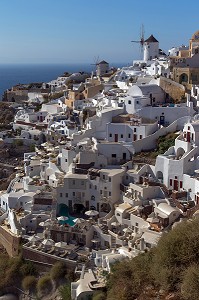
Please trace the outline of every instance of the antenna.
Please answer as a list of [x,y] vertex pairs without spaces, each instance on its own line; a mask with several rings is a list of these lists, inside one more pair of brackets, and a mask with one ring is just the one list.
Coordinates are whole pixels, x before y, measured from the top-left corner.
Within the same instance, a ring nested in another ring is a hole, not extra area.
[[134,43],[138,43],[139,45],[140,51],[142,54],[143,50],[144,41],[145,39],[144,40],[145,29],[144,31],[144,26],[143,23],[140,27],[140,39],[136,41],[137,40],[133,40],[130,42]]

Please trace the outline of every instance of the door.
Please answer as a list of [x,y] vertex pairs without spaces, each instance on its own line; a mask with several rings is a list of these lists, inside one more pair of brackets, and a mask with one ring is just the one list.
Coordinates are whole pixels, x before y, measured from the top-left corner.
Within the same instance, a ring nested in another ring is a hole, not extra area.
[[115,142],[118,142],[118,134],[115,134]]
[[165,116],[160,116],[160,125],[164,125],[165,123]]
[[178,180],[174,180],[174,190],[178,191]]
[[86,209],[89,210],[89,201],[86,201],[85,205],[86,203]]
[[190,142],[190,132],[187,132],[187,142]]

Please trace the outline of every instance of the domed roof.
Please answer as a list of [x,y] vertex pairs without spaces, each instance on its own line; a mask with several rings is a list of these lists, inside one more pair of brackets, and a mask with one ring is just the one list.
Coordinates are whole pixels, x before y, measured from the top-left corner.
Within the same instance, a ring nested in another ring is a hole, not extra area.
[[192,40],[196,40],[199,41],[199,30],[197,31],[193,34],[191,38]]

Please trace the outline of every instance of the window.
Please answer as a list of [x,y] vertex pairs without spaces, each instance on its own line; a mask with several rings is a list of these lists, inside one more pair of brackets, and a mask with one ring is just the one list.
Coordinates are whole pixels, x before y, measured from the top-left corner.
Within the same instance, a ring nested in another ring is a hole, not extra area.
[[131,100],[128,100],[128,104],[131,104]]
[[177,176],[175,176],[175,179],[177,179]]
[[111,182],[111,177],[109,177],[109,182]]
[[139,101],[137,99],[136,103],[139,104]]
[[82,193],[82,197],[85,197],[85,193],[83,191]]
[[111,196],[111,192],[109,192],[109,196]]
[[97,190],[97,186],[95,184],[95,190]]
[[134,128],[134,132],[138,131],[136,130],[138,129]]
[[116,158],[116,154],[112,154],[112,158]]
[[123,134],[121,134],[121,138],[123,138]]
[[74,181],[73,179],[72,184],[75,185],[75,180]]
[[182,188],[183,184],[181,180],[180,183],[180,188]]
[[73,196],[75,196],[75,192],[73,192]]
[[60,193],[60,197],[62,197],[62,193]]
[[109,137],[112,137],[112,133],[111,134],[110,132]]
[[84,185],[84,181],[81,181],[81,185]]
[[91,187],[91,183],[89,186],[90,190],[92,186]]
[[67,159],[65,159],[65,162],[67,162]]
[[188,130],[190,130],[190,126],[188,126]]
[[170,179],[170,186],[172,186],[172,179]]
[[100,194],[102,194],[102,190],[100,190]]
[[138,223],[136,221],[135,226],[138,227]]
[[66,198],[68,198],[68,193],[65,194]]
[[140,135],[140,139],[142,139],[142,135]]
[[131,138],[131,134],[128,134],[128,138]]

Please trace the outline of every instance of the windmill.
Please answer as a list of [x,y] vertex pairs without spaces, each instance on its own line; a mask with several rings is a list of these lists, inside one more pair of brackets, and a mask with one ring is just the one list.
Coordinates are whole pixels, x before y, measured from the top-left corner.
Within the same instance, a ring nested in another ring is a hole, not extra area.
[[130,42],[134,43],[138,43],[140,48],[140,53],[144,52],[143,51],[144,41],[145,40],[144,37],[144,33],[145,33],[144,29],[144,25],[142,24],[140,28],[140,39],[136,41],[137,40],[133,40]]
[[[95,66],[95,70],[96,68],[96,67],[98,64],[100,60],[99,55],[97,56],[95,56],[93,60],[95,62],[91,64],[91,65]],[[92,70],[92,74],[93,73],[96,71],[94,70]]]

